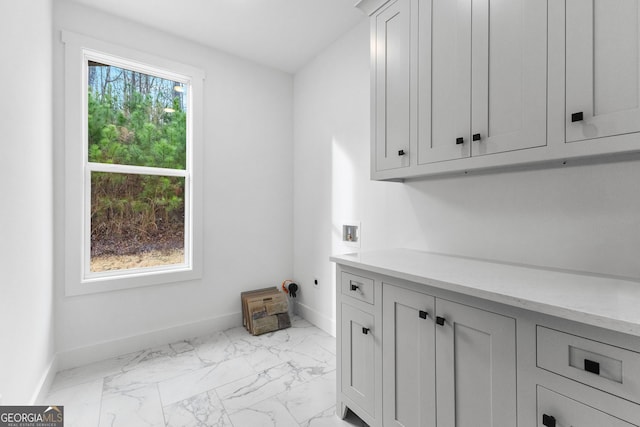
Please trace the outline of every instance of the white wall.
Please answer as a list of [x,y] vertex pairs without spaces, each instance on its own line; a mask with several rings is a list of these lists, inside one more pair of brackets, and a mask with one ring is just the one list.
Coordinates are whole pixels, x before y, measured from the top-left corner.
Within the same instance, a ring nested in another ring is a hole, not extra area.
[[0,30],[0,51],[3,65],[0,69],[0,79],[3,83],[3,100],[0,104],[0,127],[2,131],[3,166],[0,170],[0,179],[2,183],[2,208],[0,212],[0,346],[0,391],[2,404],[31,404],[54,358],[53,327],[53,242],[51,105],[52,101],[51,62],[51,0],[0,1],[0,16],[4,17]]
[[68,1],[56,1],[54,8],[54,98],[56,210],[56,265],[63,266],[64,206],[63,49],[58,30],[65,29],[195,66],[205,71],[204,188],[204,271],[203,280],[75,297],[65,297],[62,270],[56,273],[57,343],[62,368],[161,342],[203,332],[209,328],[217,328],[240,323],[240,291],[277,284],[292,275],[292,76],[174,37]]
[[[640,194],[636,188],[640,179],[640,162],[635,161],[553,169],[495,173],[483,175],[422,180],[406,183],[369,182],[369,23],[363,22],[297,73],[294,80],[294,142],[295,146],[294,165],[294,275],[301,285],[299,310],[327,329],[334,327],[334,268],[328,260],[330,253],[351,251],[339,244],[341,219],[353,219],[362,221],[362,250],[386,247],[408,247],[445,253],[627,277],[640,279],[640,265],[637,261],[640,245]],[[313,278],[320,278],[320,288],[312,288]]]

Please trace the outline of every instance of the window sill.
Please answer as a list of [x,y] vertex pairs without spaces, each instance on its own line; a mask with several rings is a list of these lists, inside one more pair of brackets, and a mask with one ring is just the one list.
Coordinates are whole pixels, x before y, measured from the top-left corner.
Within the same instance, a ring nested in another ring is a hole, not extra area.
[[138,273],[133,273],[128,270],[121,275],[112,275],[67,282],[65,290],[66,296],[75,296],[114,291],[150,286],[176,283],[200,279],[202,276],[202,272],[190,267],[182,266],[160,270],[146,271],[142,270]]

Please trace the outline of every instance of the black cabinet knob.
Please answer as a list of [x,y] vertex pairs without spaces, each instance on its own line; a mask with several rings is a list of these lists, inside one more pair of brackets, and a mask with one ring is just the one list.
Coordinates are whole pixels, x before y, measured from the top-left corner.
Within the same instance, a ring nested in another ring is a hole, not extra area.
[[464,143],[464,138],[460,137],[458,138],[456,138],[456,144],[459,145]]
[[425,311],[420,310],[419,313],[419,317],[422,319],[426,319],[428,315],[429,314]]
[[350,287],[351,291],[356,291],[359,287],[358,285],[351,283]]
[[584,370],[591,373],[598,375],[600,375],[600,364],[597,362],[591,360],[585,359],[584,360]]
[[481,139],[481,135],[478,133],[472,135],[472,140],[475,141],[480,141]]
[[398,156],[403,156],[405,155],[405,151],[403,150],[399,150],[398,152]]
[[362,328],[362,333],[366,335],[369,333],[370,329],[365,327]]
[[556,427],[556,421],[554,417],[546,414],[543,414],[542,420],[542,424],[547,427]]
[[443,326],[445,323],[445,318],[438,316],[436,318],[436,323],[441,326]]
[[583,121],[583,112],[577,112],[571,114],[571,122],[574,122]]

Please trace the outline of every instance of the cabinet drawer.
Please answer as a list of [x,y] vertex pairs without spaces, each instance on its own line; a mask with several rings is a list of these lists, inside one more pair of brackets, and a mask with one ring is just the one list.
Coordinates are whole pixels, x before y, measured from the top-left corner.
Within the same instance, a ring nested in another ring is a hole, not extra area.
[[373,305],[375,303],[374,298],[374,280],[369,278],[362,277],[345,272],[342,272],[341,282],[342,294],[346,295]]
[[547,328],[538,325],[537,330],[537,366],[571,379],[635,402],[640,404],[640,354],[629,350]]
[[636,427],[634,425],[608,414],[542,387],[538,386],[537,392],[538,402],[538,417],[537,426],[554,426],[563,427],[567,426],[582,427],[588,427],[592,426],[603,427]]

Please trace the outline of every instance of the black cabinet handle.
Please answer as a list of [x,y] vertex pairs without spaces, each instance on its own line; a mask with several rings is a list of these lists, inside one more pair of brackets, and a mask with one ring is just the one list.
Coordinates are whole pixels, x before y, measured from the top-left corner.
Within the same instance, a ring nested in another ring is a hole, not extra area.
[[403,150],[399,150],[398,152],[398,156],[403,156],[405,155],[405,151]]
[[354,291],[358,290],[359,286],[355,284],[351,283],[350,287],[351,291]]
[[362,328],[362,333],[366,335],[369,333],[370,329],[365,327]]
[[441,326],[443,326],[445,323],[445,318],[438,316],[436,318],[436,323]]
[[426,311],[420,310],[419,312],[419,316],[421,319],[425,319],[427,318],[428,314]]
[[597,362],[591,360],[585,359],[584,360],[584,370],[591,373],[598,375],[600,375],[600,364]]
[[543,414],[542,420],[542,424],[547,427],[556,427],[556,421],[554,417],[549,415]]
[[481,136],[478,132],[477,134],[473,134],[472,139],[474,141],[479,141],[481,140]]
[[457,145],[464,144],[464,138],[460,137],[458,138],[456,138],[456,143]]
[[577,112],[571,114],[571,122],[574,122],[583,121],[583,112]]

